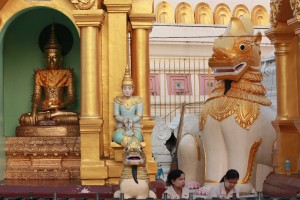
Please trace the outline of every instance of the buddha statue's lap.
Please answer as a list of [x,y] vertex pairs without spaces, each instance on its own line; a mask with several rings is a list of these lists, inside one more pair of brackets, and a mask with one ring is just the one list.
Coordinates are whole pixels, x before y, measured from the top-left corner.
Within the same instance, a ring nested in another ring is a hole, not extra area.
[[17,136],[75,136],[79,135],[79,118],[78,114],[67,110],[66,106],[74,102],[75,98],[73,83],[73,69],[62,69],[61,64],[62,60],[61,49],[56,39],[54,32],[54,27],[52,27],[50,38],[44,49],[44,53],[47,66],[47,69],[40,69],[35,71],[34,80],[34,88],[32,102],[32,111],[21,115],[19,122],[20,126],[17,127]]

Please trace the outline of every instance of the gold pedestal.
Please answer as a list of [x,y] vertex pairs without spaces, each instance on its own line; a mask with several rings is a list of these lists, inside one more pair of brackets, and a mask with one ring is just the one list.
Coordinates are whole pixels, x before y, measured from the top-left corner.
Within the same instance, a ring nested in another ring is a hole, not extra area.
[[151,136],[155,123],[156,122],[152,119],[148,117],[144,117],[141,121],[141,123],[143,126],[143,132],[144,142],[147,144],[145,148],[144,149],[144,153],[145,151],[147,161],[146,168],[149,175],[150,181],[154,181],[156,180],[155,177],[157,173],[157,170],[158,166],[152,155],[152,143]]
[[285,163],[286,159],[289,159],[291,164],[291,174],[298,174],[297,165],[300,152],[299,148],[300,144],[300,120],[280,120],[278,119],[274,121],[273,120],[272,124],[275,129],[277,133],[277,138],[274,146],[273,153],[273,165],[275,174],[286,174],[285,167]]
[[79,125],[65,125],[61,126],[58,125],[54,126],[18,126],[16,129],[16,136],[19,137],[50,137],[48,136],[55,137],[76,137],[80,135],[80,132]]
[[51,179],[80,179],[80,137],[11,137],[6,139],[5,150],[7,158],[5,177],[7,179],[38,179],[42,180]]
[[119,183],[119,179],[121,175],[123,168],[123,146],[120,145],[114,142],[111,142],[111,146],[112,150],[110,154],[110,160],[106,160],[106,165],[108,168],[108,178],[106,181],[107,184],[116,185],[120,184]]

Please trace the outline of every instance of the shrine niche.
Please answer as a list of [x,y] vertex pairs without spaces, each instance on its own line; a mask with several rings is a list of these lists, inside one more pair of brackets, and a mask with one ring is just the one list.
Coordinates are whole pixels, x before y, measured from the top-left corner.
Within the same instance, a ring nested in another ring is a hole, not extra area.
[[213,24],[213,17],[212,12],[210,6],[206,3],[203,2],[198,4],[197,5],[195,9],[195,23],[198,24]]
[[[5,84],[3,89],[4,95],[4,114],[6,119],[4,123],[4,134],[9,137],[5,138],[6,167],[5,176],[6,179],[80,179],[80,150],[79,117],[77,113],[79,106],[79,99],[76,93],[80,93],[79,76],[79,70],[80,64],[79,55],[79,50],[71,48],[79,45],[79,36],[76,28],[70,19],[58,11],[44,7],[38,9],[27,9],[19,15],[17,15],[11,23],[6,25],[6,33],[12,37],[6,37],[4,43],[5,49],[3,54],[4,60],[3,64],[4,72],[3,77]],[[55,120],[50,120],[51,111],[42,110],[42,106],[44,98],[49,100],[46,106],[44,102],[44,108],[56,102],[62,105],[57,111],[69,110],[75,118],[69,118],[75,123],[67,125],[68,116],[62,117],[61,112],[61,119]],[[52,71],[50,82],[45,81],[46,73]],[[68,42],[60,37],[56,36],[61,33],[66,34]],[[53,19],[47,16],[54,16],[60,23],[53,23]],[[39,19],[33,22],[29,19],[32,17]],[[51,31],[51,26],[56,24],[55,30]],[[26,38],[26,41],[20,42],[19,38]],[[63,106],[63,100],[66,100],[66,106]],[[9,119],[5,113],[9,113],[10,117]],[[21,9],[21,7],[15,7],[15,9]],[[8,55],[15,55],[13,58]],[[35,88],[35,83],[39,83]],[[67,105],[69,100],[71,104]],[[48,87],[44,87],[48,83]]]

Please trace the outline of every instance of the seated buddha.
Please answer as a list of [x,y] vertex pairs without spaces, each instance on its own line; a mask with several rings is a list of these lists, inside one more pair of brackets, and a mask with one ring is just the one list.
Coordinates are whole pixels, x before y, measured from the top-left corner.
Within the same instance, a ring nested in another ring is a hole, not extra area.
[[[17,136],[20,135],[25,136],[26,132],[30,132],[28,126],[40,126],[45,128],[47,126],[60,126],[60,131],[62,126],[74,126],[76,130],[72,130],[73,133],[79,134],[79,117],[77,113],[66,110],[66,106],[74,102],[75,98],[73,82],[73,69],[62,69],[61,63],[63,57],[61,53],[61,48],[56,38],[54,31],[54,26],[53,24],[51,31],[49,40],[44,48],[44,56],[47,69],[39,69],[35,71],[34,78],[34,88],[32,100],[32,111],[28,113],[22,114],[18,121],[20,125],[17,129]],[[65,133],[59,133],[64,136],[65,136]],[[61,131],[65,132],[66,130]],[[37,134],[34,130],[35,134]]]
[[143,134],[141,129],[142,125],[139,123],[143,116],[143,105],[141,97],[137,96],[132,96],[134,89],[134,84],[132,79],[130,76],[128,65],[125,70],[125,74],[122,83],[122,87],[123,96],[118,96],[114,98],[114,117],[117,122],[116,129],[113,135],[113,141],[119,144],[124,146],[130,138],[131,136],[135,136],[141,142],[143,142]]

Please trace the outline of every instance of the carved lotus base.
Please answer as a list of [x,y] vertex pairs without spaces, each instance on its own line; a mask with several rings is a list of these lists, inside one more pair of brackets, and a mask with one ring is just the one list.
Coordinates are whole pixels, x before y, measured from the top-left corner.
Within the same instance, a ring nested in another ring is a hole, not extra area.
[[80,179],[80,137],[11,137],[6,139],[5,149],[7,160],[5,178],[8,179],[38,179],[42,180],[51,179]]
[[75,137],[80,135],[80,132],[79,125],[72,125],[56,126],[52,126],[43,125],[39,126],[18,126],[16,129],[16,136],[19,137],[70,137],[74,136]]

